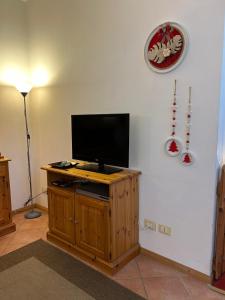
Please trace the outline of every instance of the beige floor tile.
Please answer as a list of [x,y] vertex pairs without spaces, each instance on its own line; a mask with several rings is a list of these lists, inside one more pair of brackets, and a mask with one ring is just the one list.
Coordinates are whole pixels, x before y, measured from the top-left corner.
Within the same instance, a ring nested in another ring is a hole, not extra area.
[[195,298],[203,299],[203,297],[208,300],[209,299],[214,299],[214,298],[219,300],[220,299],[225,300],[225,296],[223,295],[218,294],[218,293],[213,291],[209,289],[207,284],[201,281],[196,279],[189,276],[182,278],[181,279],[181,280],[188,291],[192,298],[197,299]]
[[20,248],[22,248],[22,247],[27,245],[27,243],[17,243],[13,244],[9,244],[7,245],[2,253],[2,255],[4,255],[14,251]]
[[173,276],[175,277],[186,276],[186,274],[167,265],[157,261],[144,254],[140,254],[136,259],[137,264],[139,268],[142,278],[147,278],[153,276],[168,276],[172,277]]
[[143,280],[146,292],[149,299],[156,300],[186,300],[190,295],[185,288],[183,284],[180,280],[179,278],[171,277],[167,277],[163,276],[165,277],[153,277],[146,279]]
[[0,240],[0,256],[3,255],[4,255],[4,251],[7,246],[11,240],[11,238],[7,236],[1,237]]
[[34,230],[32,229],[44,230],[46,227],[46,222],[43,222],[43,220],[37,221],[39,222],[33,222],[30,220],[25,220],[20,226],[18,229],[21,231]]
[[134,259],[130,262],[118,272],[114,275],[113,274],[113,279],[129,279],[140,278],[140,273],[135,259]]
[[212,296],[208,296],[203,294],[198,296],[191,296],[188,298],[186,299],[189,300],[224,300],[225,298],[225,296],[223,295],[221,295],[217,293],[216,293]]
[[141,279],[140,278],[137,278],[133,279],[116,279],[115,281],[125,287],[139,295],[145,298],[146,299],[148,299],[145,290],[144,285]]

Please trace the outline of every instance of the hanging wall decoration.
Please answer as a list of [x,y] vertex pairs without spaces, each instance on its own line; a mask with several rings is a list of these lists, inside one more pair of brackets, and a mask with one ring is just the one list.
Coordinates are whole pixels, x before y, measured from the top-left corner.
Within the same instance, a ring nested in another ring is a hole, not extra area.
[[189,97],[187,109],[186,124],[186,134],[185,149],[181,156],[181,160],[182,164],[188,166],[192,164],[194,160],[193,154],[190,150],[190,136],[191,118],[192,109],[191,100],[191,87],[189,87]]
[[167,22],[160,25],[152,31],[147,40],[145,47],[145,59],[148,66],[153,70],[157,72],[162,73],[168,72],[174,69],[182,60],[185,54],[187,47],[188,40],[187,35],[184,29],[178,24],[174,22]]
[[175,79],[174,86],[174,92],[172,104],[171,108],[172,112],[171,129],[171,136],[166,140],[165,147],[166,151],[169,156],[177,156],[180,154],[182,146],[181,147],[181,143],[179,140],[176,136],[176,126],[177,122],[176,119],[177,107],[176,90],[176,86],[177,82]]

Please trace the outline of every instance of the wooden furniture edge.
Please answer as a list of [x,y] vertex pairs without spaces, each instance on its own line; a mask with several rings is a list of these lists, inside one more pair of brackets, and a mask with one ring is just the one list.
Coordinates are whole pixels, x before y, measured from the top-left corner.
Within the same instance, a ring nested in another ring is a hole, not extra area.
[[0,237],[9,233],[11,233],[15,231],[16,231],[16,225],[15,223],[11,223],[6,225],[0,229]]
[[[41,168],[40,169],[48,171],[46,170],[57,170],[59,171],[68,170],[70,169],[65,169],[53,168],[51,165],[47,164],[48,165],[41,166]],[[126,168],[118,167],[124,171],[127,171],[137,175],[141,175],[142,172],[138,170],[134,169]],[[106,174],[95,172],[93,172],[85,170],[79,169],[78,168],[75,170],[80,171],[90,172],[91,174],[94,173],[105,175],[108,175]],[[88,163],[84,161],[72,161],[75,162],[80,162],[86,164]],[[107,174],[110,175],[112,174]]]
[[71,254],[80,259],[84,260],[84,261],[92,266],[96,267],[110,275],[112,275],[119,271],[122,267],[134,258],[140,253],[140,249],[139,245],[134,247],[131,249],[117,260],[112,263],[105,262],[101,259],[92,254],[89,253],[84,250],[79,248],[60,238],[49,232],[47,232],[47,240],[67,251]]
[[165,257],[161,255],[146,249],[141,247],[141,253],[151,257],[152,258],[162,263],[173,267],[181,271],[190,275],[195,278],[207,283],[211,283],[212,281],[212,280],[211,276],[191,268],[187,266],[177,262],[171,259]]
[[[12,205],[11,198],[10,181],[9,170],[9,166],[8,162],[12,160],[6,157],[2,156],[0,152],[1,176],[1,180],[3,184],[3,190],[1,194],[0,200],[1,204],[1,214],[0,212],[1,217],[0,232],[0,236],[2,236],[12,232],[16,231],[16,225],[12,220]],[[3,165],[3,170],[2,168]]]
[[92,181],[105,184],[112,184],[126,179],[130,177],[131,176],[138,176],[142,173],[139,171],[125,168],[120,172],[112,174],[105,174],[78,169],[70,168],[72,169],[63,169],[53,168],[49,165],[41,166],[41,170],[46,170],[44,171],[56,173],[72,177],[77,177],[91,181]]
[[4,157],[2,158],[0,158],[0,162],[6,162],[11,161],[11,159]]

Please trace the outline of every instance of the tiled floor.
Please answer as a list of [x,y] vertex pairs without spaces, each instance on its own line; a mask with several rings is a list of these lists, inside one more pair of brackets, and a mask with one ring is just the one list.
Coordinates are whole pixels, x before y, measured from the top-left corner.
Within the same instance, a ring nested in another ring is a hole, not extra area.
[[[197,280],[173,268],[162,264],[142,254],[133,260],[114,276],[112,278],[120,284],[148,299],[153,300],[225,300],[225,296],[219,294],[208,289],[207,284]],[[48,217],[46,213],[42,213],[44,214],[39,218],[31,220],[24,219],[24,214],[18,214],[14,216],[14,221],[17,226],[17,231],[0,238],[0,255],[3,255],[41,238],[46,240],[46,233],[48,229]]]

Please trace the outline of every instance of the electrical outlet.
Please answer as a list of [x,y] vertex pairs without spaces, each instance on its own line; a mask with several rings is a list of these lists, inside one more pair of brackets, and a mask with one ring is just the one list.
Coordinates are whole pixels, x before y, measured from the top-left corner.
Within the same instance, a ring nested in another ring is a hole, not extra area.
[[169,236],[171,236],[171,227],[165,226],[165,228],[164,233]]
[[165,226],[160,224],[158,226],[158,230],[159,232],[164,234],[165,232]]
[[171,236],[171,230],[172,232],[171,227],[169,227],[165,225],[159,224],[158,227],[158,231],[161,233],[165,234],[169,236]]
[[156,223],[150,220],[146,219],[144,219],[144,226],[146,229],[150,229],[151,230],[156,231]]

